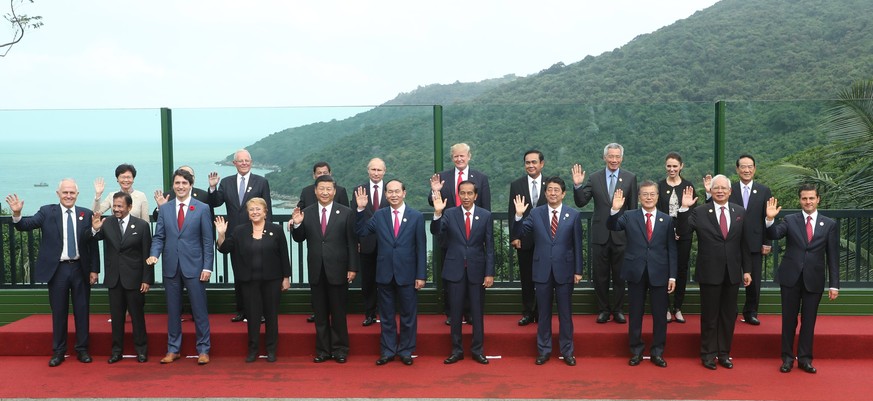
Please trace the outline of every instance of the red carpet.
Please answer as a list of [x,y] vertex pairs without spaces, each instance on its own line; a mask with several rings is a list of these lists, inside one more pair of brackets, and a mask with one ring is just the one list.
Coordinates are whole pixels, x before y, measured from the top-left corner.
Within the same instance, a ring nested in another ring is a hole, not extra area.
[[[696,354],[699,346],[697,316],[690,316],[687,324],[670,323],[665,357],[670,366],[663,370],[645,361],[639,367],[627,367],[626,335],[627,325],[595,324],[593,315],[575,315],[578,367],[569,367],[554,358],[542,367],[533,365],[535,326],[517,327],[515,316],[490,315],[486,317],[486,352],[495,357],[488,366],[479,365],[468,358],[448,367],[442,363],[449,350],[448,329],[438,315],[420,316],[417,358],[413,367],[394,362],[380,368],[374,365],[378,352],[378,326],[360,327],[361,316],[351,316],[352,350],[348,364],[312,363],[313,329],[300,314],[281,316],[281,338],[279,362],[272,364],[260,360],[252,364],[245,364],[245,325],[229,322],[230,315],[212,315],[212,363],[199,367],[193,359],[183,359],[171,365],[160,365],[157,360],[166,352],[165,315],[148,315],[151,361],[142,365],[129,358],[112,366],[105,363],[109,350],[109,325],[104,314],[92,316],[92,364],[81,364],[73,357],[57,368],[47,367],[51,341],[49,315],[36,315],[0,328],[0,398],[13,397],[33,398],[218,397],[412,398],[697,399],[728,399],[855,400],[870,399],[868,379],[873,375],[873,366],[866,359],[873,332],[873,317],[821,316],[817,327],[816,349],[818,374],[810,375],[797,369],[786,375],[779,372],[779,316],[762,316],[763,324],[755,328],[738,322],[734,351],[735,368],[710,371],[701,366]],[[193,323],[185,322],[185,350],[193,352]]]

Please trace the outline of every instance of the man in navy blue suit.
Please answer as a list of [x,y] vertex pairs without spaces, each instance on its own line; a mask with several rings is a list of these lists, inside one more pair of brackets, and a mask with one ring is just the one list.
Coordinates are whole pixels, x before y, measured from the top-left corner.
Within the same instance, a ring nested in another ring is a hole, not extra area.
[[182,339],[181,325],[182,287],[187,288],[195,324],[196,344],[199,365],[204,365],[210,362],[209,354],[211,346],[205,284],[211,278],[214,256],[214,240],[209,205],[192,198],[191,191],[194,181],[193,177],[188,171],[177,169],[173,176],[173,188],[176,198],[160,207],[151,249],[147,263],[154,266],[159,256],[163,256],[163,280],[167,301],[168,335],[168,352],[160,362],[164,364],[173,362],[181,357],[180,350]]
[[[426,277],[426,237],[423,214],[405,205],[406,188],[401,181],[395,179],[386,183],[385,194],[390,207],[378,209],[369,220],[364,211],[369,199],[366,189],[359,187],[355,192],[357,210],[356,231],[359,236],[375,234],[378,245],[378,257],[376,271],[376,281],[379,298],[378,302],[381,319],[381,354],[375,365],[383,365],[393,360],[398,356],[405,365],[413,365],[412,355],[416,345],[417,317],[417,299],[416,290],[424,288]],[[398,336],[395,317],[395,304],[400,310],[400,331]]]
[[801,316],[801,326],[797,349],[798,367],[808,373],[817,373],[816,369],[812,364],[813,339],[818,307],[822,297],[826,273],[829,279],[828,299],[832,301],[838,298],[840,284],[839,269],[839,226],[836,221],[820,214],[817,209],[820,199],[816,186],[809,184],[800,186],[799,195],[802,212],[788,215],[778,225],[774,220],[781,209],[776,199],[771,197],[768,201],[765,216],[766,232],[769,239],[774,240],[786,237],[785,253],[776,275],[776,281],[780,284],[782,307],[782,364],[779,371],[786,373],[791,371],[795,359],[794,346],[798,312]]
[[50,367],[58,366],[64,361],[67,348],[69,301],[72,301],[76,334],[75,348],[79,362],[90,363],[92,359],[88,352],[89,340],[89,309],[90,285],[96,284],[100,270],[98,246],[91,236],[92,210],[75,206],[78,195],[78,187],[73,179],[64,179],[60,183],[56,192],[61,204],[44,205],[40,208],[37,213],[30,217],[21,217],[24,202],[15,194],[7,196],[6,200],[10,207],[15,228],[20,231],[27,231],[40,228],[42,233],[38,257],[35,268],[35,281],[48,283],[49,301],[52,313],[53,345],[53,355],[49,362]]
[[439,238],[442,248],[446,251],[442,272],[442,277],[447,285],[449,312],[451,323],[452,353],[443,363],[452,364],[464,358],[462,339],[461,319],[465,298],[469,299],[470,311],[470,318],[473,328],[471,350],[473,359],[480,364],[489,364],[483,352],[484,328],[484,320],[483,316],[485,288],[492,287],[494,272],[494,255],[493,222],[490,211],[480,207],[476,207],[474,203],[477,198],[477,188],[472,181],[463,181],[459,186],[458,194],[461,200],[461,207],[457,207],[446,209],[446,199],[441,199],[439,192],[433,192],[434,206],[434,216],[430,227],[431,233]]
[[566,192],[566,183],[559,177],[555,176],[547,179],[545,193],[548,204],[534,208],[528,216],[522,220],[523,213],[528,206],[523,195],[518,195],[515,199],[515,219],[522,222],[514,226],[512,238],[521,237],[528,233],[532,233],[534,248],[533,278],[539,314],[538,319],[537,340],[538,356],[534,362],[539,366],[549,361],[552,350],[552,303],[553,297],[557,304],[559,320],[559,347],[565,363],[570,366],[576,366],[573,341],[572,298],[573,286],[581,280],[583,268],[581,215],[575,209],[563,206],[562,202]]
[[667,324],[666,316],[668,304],[668,293],[672,293],[675,287],[677,270],[677,245],[673,222],[669,215],[657,210],[658,186],[653,181],[645,180],[640,185],[638,191],[641,208],[624,212],[625,200],[621,189],[615,190],[611,215],[607,220],[607,228],[612,231],[624,231],[626,235],[626,245],[620,277],[628,283],[630,321],[628,329],[631,358],[628,365],[635,366],[640,365],[645,347],[641,334],[646,295],[650,293],[653,323],[653,337],[650,351],[652,363],[660,367],[667,367],[663,352],[666,340]]

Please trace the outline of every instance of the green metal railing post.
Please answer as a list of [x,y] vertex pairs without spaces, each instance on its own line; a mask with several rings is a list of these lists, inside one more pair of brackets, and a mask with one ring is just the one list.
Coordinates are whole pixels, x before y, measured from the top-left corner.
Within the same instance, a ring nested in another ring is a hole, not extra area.
[[[440,105],[433,105],[434,153],[434,172],[439,172],[443,170],[443,107]],[[443,260],[443,254],[439,245],[436,236],[432,240],[433,281],[437,290],[438,307],[445,305],[443,286],[443,282],[441,279],[441,272]]]
[[172,121],[171,109],[167,108],[160,108],[161,128],[162,162],[163,190],[170,191],[172,187],[172,173],[176,170],[174,169],[173,154]]
[[724,174],[725,158],[725,101],[718,101],[715,105],[714,143],[714,162],[713,175]]

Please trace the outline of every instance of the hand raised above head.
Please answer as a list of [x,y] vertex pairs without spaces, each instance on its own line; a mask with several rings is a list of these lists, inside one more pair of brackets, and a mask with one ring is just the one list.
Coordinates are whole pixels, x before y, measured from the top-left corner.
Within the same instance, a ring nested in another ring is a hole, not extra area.
[[214,223],[216,228],[216,232],[219,234],[225,234],[227,230],[228,224],[225,219],[221,216],[216,216],[215,219]]
[[155,190],[154,194],[154,198],[158,207],[159,207],[166,203],[167,202],[167,198],[162,190]]
[[704,176],[703,181],[703,185],[706,193],[709,194],[711,193],[712,179],[713,178],[711,174],[708,174]]
[[773,220],[778,214],[781,210],[781,206],[778,206],[778,201],[774,196],[768,199],[766,206],[766,220]]
[[[293,225],[297,225],[302,224],[304,218],[304,214],[299,207],[295,207],[295,208],[292,212],[291,222]],[[289,229],[293,229],[292,225]]]
[[584,182],[585,176],[585,172],[580,164],[574,164],[571,170],[572,178],[575,185],[580,185]]
[[440,216],[445,209],[447,203],[447,199],[441,198],[439,191],[433,191],[434,214],[436,216]]
[[369,196],[364,186],[359,186],[355,191],[355,196],[356,204],[358,208],[365,208],[369,201]]
[[220,178],[217,172],[213,171],[208,174],[208,182],[210,187],[214,187],[218,185]]
[[525,197],[519,193],[513,200],[516,212],[516,217],[521,217],[528,207],[528,205],[525,201]]
[[624,206],[625,202],[625,198],[624,198],[622,189],[618,188],[614,191],[613,197],[612,210],[619,210]]
[[104,192],[105,188],[105,182],[103,177],[99,177],[95,179],[94,184],[95,191],[99,198],[99,196]]
[[689,208],[696,204],[698,198],[694,195],[694,190],[691,186],[687,186],[683,192],[682,201],[682,208]]
[[24,201],[20,200],[17,194],[11,194],[6,197],[6,201],[14,215],[16,216],[19,215],[23,207]]
[[431,190],[434,191],[439,192],[442,188],[445,182],[441,180],[439,175],[440,174],[436,173],[434,174],[433,174],[430,180]]

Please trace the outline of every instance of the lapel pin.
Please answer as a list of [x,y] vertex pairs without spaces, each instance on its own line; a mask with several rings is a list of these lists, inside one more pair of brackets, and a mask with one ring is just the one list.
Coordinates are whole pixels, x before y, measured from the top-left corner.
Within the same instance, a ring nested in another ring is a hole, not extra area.
[[269,235],[272,236],[274,235],[273,232],[269,232]]
[[619,182],[623,182],[623,179],[621,178],[618,179]]
[[819,222],[820,227],[821,226],[824,226],[824,222]]
[[335,214],[339,215],[341,213],[339,212],[341,211],[337,210],[336,209]]
[[475,216],[474,220],[475,218],[475,220],[479,220],[479,216]]
[[666,190],[666,193],[669,194],[671,193],[671,190],[667,189],[669,190]]
[[658,220],[659,222],[663,222],[663,218],[659,218]]
[[247,191],[245,192],[251,192],[252,188],[253,187],[247,187]]
[[130,227],[128,228],[134,229],[135,227],[135,225],[130,225]]
[[405,223],[407,222],[407,219],[405,218],[404,217],[402,221]]
[[713,209],[708,209],[709,214],[710,213],[713,213]]
[[752,193],[757,194],[758,191],[755,189],[754,190],[753,188]]

